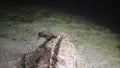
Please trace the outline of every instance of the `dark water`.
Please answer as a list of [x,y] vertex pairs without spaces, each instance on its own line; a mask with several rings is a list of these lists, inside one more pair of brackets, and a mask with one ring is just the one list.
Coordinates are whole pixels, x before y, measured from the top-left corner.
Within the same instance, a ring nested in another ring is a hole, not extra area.
[[87,18],[96,22],[97,22],[96,24],[103,26],[106,28],[110,29],[111,31],[116,33],[120,33],[120,11],[119,2],[115,0],[114,1],[102,0],[68,0],[70,1],[66,0],[11,0],[13,1],[7,0],[2,0],[0,1],[1,7],[8,5],[8,6],[10,5],[17,6],[15,5],[19,6],[23,6],[24,7],[26,5],[41,5],[48,6],[52,8],[61,9],[59,10],[64,10],[69,13],[72,14],[80,16],[83,16]]

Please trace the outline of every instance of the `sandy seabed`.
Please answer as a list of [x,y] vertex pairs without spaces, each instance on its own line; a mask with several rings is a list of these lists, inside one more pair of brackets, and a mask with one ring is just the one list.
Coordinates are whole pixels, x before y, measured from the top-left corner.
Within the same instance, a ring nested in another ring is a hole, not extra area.
[[13,56],[15,57],[21,56],[21,55],[32,51],[42,44],[42,43],[46,40],[42,38],[38,39],[38,32],[43,31],[49,31],[53,33],[57,33],[62,32],[69,34],[71,37],[71,42],[73,42],[76,46],[81,59],[82,57],[87,63],[89,68],[120,68],[120,35],[115,33],[113,33],[108,29],[101,26],[99,26],[95,24],[92,21],[84,19],[84,17],[76,16],[64,13],[61,13],[56,11],[52,11],[49,9],[48,9],[37,7],[33,6],[35,7],[30,7],[20,8],[19,6],[19,9],[14,8],[8,9],[4,9],[0,11],[0,14],[2,14],[0,17],[0,60],[0,68],[11,68],[11,66],[10,61],[11,61]]

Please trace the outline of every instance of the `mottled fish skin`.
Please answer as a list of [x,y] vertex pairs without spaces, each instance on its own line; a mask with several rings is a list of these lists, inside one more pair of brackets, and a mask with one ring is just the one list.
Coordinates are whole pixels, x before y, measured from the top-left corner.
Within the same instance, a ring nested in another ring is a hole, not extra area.
[[51,40],[52,38],[56,38],[57,36],[48,31],[41,31],[43,32],[39,32],[38,35],[40,37],[48,39],[46,40]]
[[[79,57],[77,53],[77,51],[76,47],[73,43],[69,41],[69,36],[67,34],[63,33],[60,34],[55,37],[57,38],[51,38],[51,40],[46,42],[47,43],[45,43],[43,48],[40,48],[40,47],[34,51],[25,55],[22,60],[24,64],[23,65],[25,66],[19,66],[19,68],[21,67],[22,68],[88,68],[86,62],[80,58]],[[17,66],[13,68],[18,68],[18,66]]]

